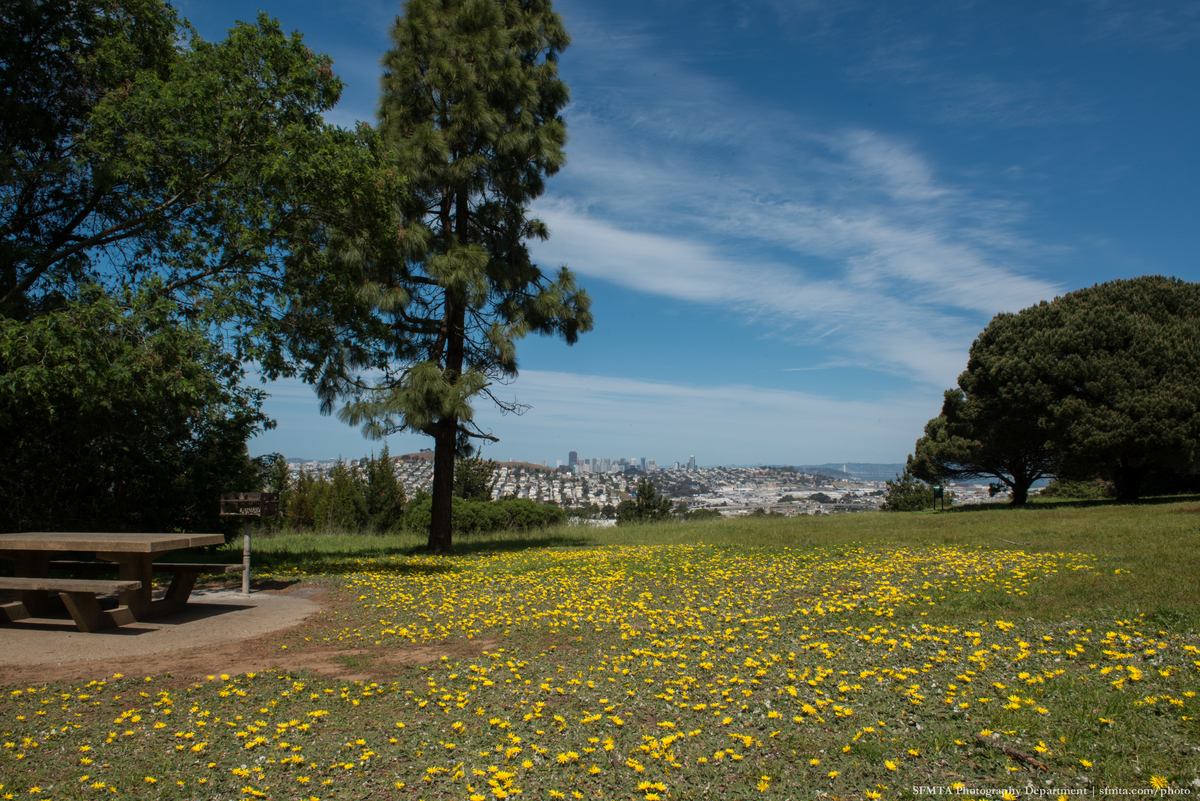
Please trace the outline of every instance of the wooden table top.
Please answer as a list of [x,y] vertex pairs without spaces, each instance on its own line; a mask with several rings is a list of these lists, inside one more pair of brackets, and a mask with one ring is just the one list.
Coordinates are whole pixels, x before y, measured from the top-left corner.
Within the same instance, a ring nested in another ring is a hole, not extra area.
[[0,534],[0,553],[18,551],[86,551],[124,553],[158,553],[192,547],[224,544],[223,534],[136,533],[22,532],[18,533]]

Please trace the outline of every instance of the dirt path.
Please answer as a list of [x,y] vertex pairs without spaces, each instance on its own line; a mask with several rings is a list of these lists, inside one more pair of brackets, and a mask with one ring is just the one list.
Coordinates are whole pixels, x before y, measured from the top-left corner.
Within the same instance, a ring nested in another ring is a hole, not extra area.
[[387,680],[402,666],[435,662],[443,656],[472,657],[497,644],[491,640],[476,640],[396,648],[349,649],[311,644],[326,627],[326,622],[348,598],[315,585],[256,585],[248,599],[235,590],[220,585],[196,589],[185,613],[93,634],[79,633],[69,619],[35,619],[0,628],[0,685],[32,685],[60,681],[78,683],[109,678],[118,673],[128,676],[171,675],[178,680],[193,680],[221,674],[233,675],[271,670],[307,671],[344,680]]

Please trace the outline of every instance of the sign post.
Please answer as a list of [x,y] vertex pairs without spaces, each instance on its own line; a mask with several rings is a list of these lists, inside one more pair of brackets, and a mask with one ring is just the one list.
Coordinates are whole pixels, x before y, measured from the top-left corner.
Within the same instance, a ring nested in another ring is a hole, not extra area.
[[251,560],[251,519],[278,515],[279,494],[271,492],[236,492],[234,493],[222,493],[220,501],[220,516],[242,517],[243,521],[243,552],[242,595],[249,595]]
[[936,484],[932,486],[935,502],[934,507],[936,512],[937,508],[937,501],[940,499],[942,503],[941,507],[943,511],[945,502],[944,495],[944,487],[940,484]]

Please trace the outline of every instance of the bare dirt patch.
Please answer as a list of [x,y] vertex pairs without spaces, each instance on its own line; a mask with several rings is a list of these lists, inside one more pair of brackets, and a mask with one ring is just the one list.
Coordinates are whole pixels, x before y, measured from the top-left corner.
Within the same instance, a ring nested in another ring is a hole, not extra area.
[[[60,681],[72,683],[104,679],[119,673],[128,676],[169,675],[184,682],[222,674],[235,675],[263,671],[306,672],[347,681],[363,680],[388,681],[409,667],[437,662],[444,656],[453,659],[473,658],[499,645],[494,639],[475,639],[396,647],[347,648],[317,644],[327,630],[336,629],[339,609],[355,600],[353,594],[317,585],[273,584],[255,584],[254,592],[302,595],[319,603],[322,609],[300,624],[255,637],[155,653],[132,654],[116,658],[69,662],[3,666],[0,670],[0,685],[33,685]],[[46,630],[45,637],[62,636],[59,630]],[[222,589],[223,583],[212,583],[208,589]]]

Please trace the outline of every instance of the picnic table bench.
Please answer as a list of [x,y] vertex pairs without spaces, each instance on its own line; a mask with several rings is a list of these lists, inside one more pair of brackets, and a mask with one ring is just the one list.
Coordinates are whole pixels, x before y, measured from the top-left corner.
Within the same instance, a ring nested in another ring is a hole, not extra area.
[[[168,563],[153,562],[150,569],[154,573],[172,573],[172,579],[165,596],[166,599],[177,599],[181,607],[188,599],[198,577],[207,574],[228,574],[241,572],[245,569],[243,563],[192,563],[188,562]],[[48,562],[50,569],[67,570],[78,576],[98,575],[118,571],[119,563],[107,561],[65,560],[52,560]]]
[[[219,534],[125,534],[44,532],[0,535],[0,557],[15,561],[14,577],[0,577],[0,589],[14,590],[15,602],[0,605],[0,624],[45,614],[53,605],[52,593],[56,592],[80,631],[93,632],[139,620],[146,620],[182,610],[188,601],[197,576],[203,573],[241,571],[242,565],[175,562],[154,564],[154,556],[178,549],[224,543],[224,536]],[[171,584],[162,600],[153,598],[151,575],[155,572],[173,573]],[[51,556],[64,552],[94,552],[98,561],[51,560]],[[119,596],[116,609],[101,609],[99,595],[114,592]],[[119,575],[116,580],[81,577],[113,570]],[[50,568],[72,571],[73,578],[50,578]]]
[[[79,630],[85,632],[92,632],[133,621],[133,616],[117,613],[116,617],[101,608],[98,596],[103,593],[135,591],[141,588],[141,581],[65,579],[20,577],[0,577],[0,589],[14,590],[23,594],[39,592],[57,592]],[[34,611],[43,612],[46,604],[35,605],[33,611],[29,607],[29,600],[26,596],[25,603],[6,605],[0,608],[10,621],[33,616]]]

